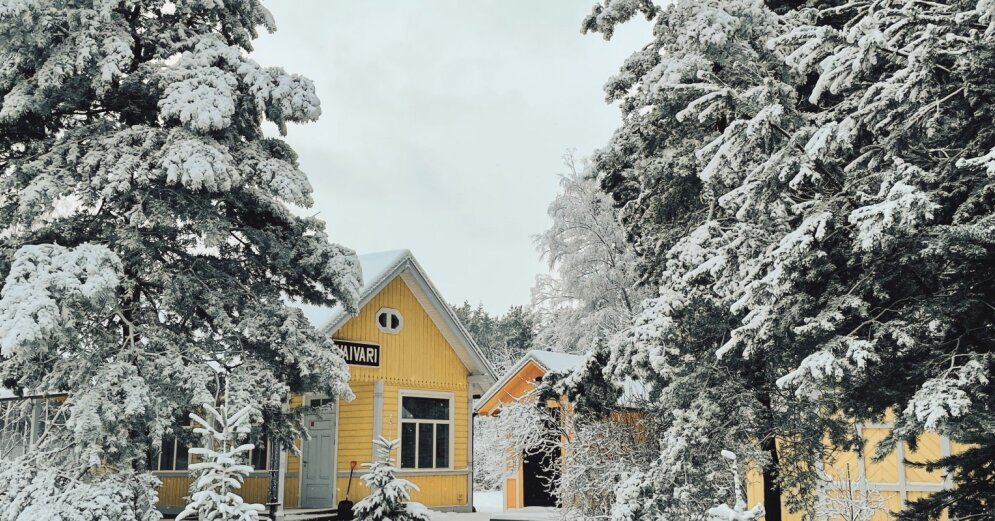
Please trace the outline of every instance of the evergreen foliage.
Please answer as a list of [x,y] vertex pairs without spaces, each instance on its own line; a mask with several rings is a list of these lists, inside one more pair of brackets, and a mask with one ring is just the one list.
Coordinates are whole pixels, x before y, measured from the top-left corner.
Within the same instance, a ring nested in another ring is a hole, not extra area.
[[213,399],[217,370],[241,365],[249,403],[273,431],[273,438],[286,446],[300,423],[280,411],[289,392],[313,389],[333,395],[348,395],[348,371],[337,350],[287,300],[355,308],[360,285],[357,259],[351,250],[329,243],[322,221],[293,213],[290,208],[311,205],[311,188],[293,150],[281,139],[263,134],[264,120],[285,134],[288,124],[315,121],[321,109],[310,80],[275,67],[263,67],[248,57],[258,28],[276,29],[269,12],[256,0],[233,2],[103,0],[0,1],[0,279],[0,384],[19,393],[67,393],[65,429],[50,429],[30,459],[0,467],[0,508],[15,516],[39,505],[62,503],[106,484],[108,496],[123,487],[142,504],[116,518],[155,518],[153,485],[145,455],[170,432],[180,411]]
[[635,520],[675,514],[715,493],[709,478],[719,469],[701,458],[717,444],[763,466],[768,521],[779,519],[782,496],[791,508],[810,511],[821,479],[810,464],[855,444],[846,419],[880,422],[889,410],[897,417],[891,436],[878,450],[915,442],[925,431],[938,431],[977,447],[932,464],[953,472],[956,488],[915,503],[903,516],[908,519],[937,518],[946,506],[952,518],[991,514],[995,468],[991,465],[995,436],[995,353],[992,349],[995,235],[992,200],[995,140],[991,125],[995,4],[987,0],[913,1],[842,1],[678,0],[665,5],[645,0],[606,0],[584,21],[583,29],[611,37],[616,26],[641,14],[654,25],[652,41],[634,53],[605,87],[609,101],[618,102],[624,116],[610,143],[593,157],[593,169],[645,267],[644,280],[658,288],[658,296],[644,301],[630,328],[612,341],[605,364],[586,368],[588,380],[635,378],[651,383],[656,409],[674,419],[655,468],[615,492]]
[[409,481],[395,477],[397,469],[393,465],[391,453],[399,446],[399,440],[388,440],[382,436],[374,441],[376,452],[375,462],[363,464],[370,470],[361,477],[371,494],[354,505],[355,520],[360,521],[429,521],[428,515],[420,505],[409,503],[411,490],[418,490],[417,486]]
[[210,419],[205,419],[194,413],[189,416],[198,425],[193,431],[201,437],[204,446],[191,448],[189,452],[202,460],[189,466],[195,477],[191,485],[190,501],[186,507],[177,517],[177,521],[194,516],[199,520],[214,521],[256,521],[264,509],[263,505],[246,503],[238,493],[245,479],[253,470],[252,466],[244,463],[255,445],[242,443],[251,431],[250,416],[252,411],[250,406],[245,406],[232,413],[231,408],[232,397],[226,394],[220,409],[204,403],[203,407]]
[[535,337],[538,327],[536,316],[527,308],[522,306],[511,306],[504,315],[493,316],[480,304],[474,308],[468,301],[458,306],[452,306],[453,311],[500,375],[512,366],[531,349],[542,349],[536,343]]

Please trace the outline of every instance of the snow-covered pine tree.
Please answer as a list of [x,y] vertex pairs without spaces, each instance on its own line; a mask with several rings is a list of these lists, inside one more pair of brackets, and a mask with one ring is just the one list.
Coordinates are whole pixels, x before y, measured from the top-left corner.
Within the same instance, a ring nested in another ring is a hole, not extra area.
[[0,472],[0,510],[11,516],[40,504],[78,510],[80,491],[114,493],[100,484],[121,481],[137,497],[134,517],[157,517],[146,458],[183,410],[212,399],[216,366],[237,359],[262,386],[245,388],[278,441],[290,440],[293,425],[279,409],[288,392],[319,388],[330,395],[348,394],[347,369],[336,349],[312,328],[301,313],[285,304],[290,299],[354,309],[359,285],[359,265],[352,251],[329,243],[322,221],[290,212],[287,205],[310,206],[312,188],[298,167],[295,153],[282,139],[265,136],[261,125],[268,120],[284,134],[289,123],[315,121],[321,110],[310,80],[253,62],[248,53],[259,26],[274,30],[273,19],[259,1],[217,2],[150,0],[57,0],[42,2],[0,1],[0,274],[4,280],[0,296],[0,384],[21,393],[65,393],[66,429],[49,432],[31,459],[4,465]]
[[253,468],[246,463],[249,452],[255,448],[253,444],[243,443],[251,431],[250,422],[252,407],[247,405],[232,412],[232,398],[227,389],[219,409],[208,403],[202,405],[208,420],[195,413],[190,413],[190,418],[196,425],[193,430],[201,438],[202,446],[191,448],[189,452],[201,460],[189,466],[195,478],[190,487],[190,501],[184,510],[177,516],[176,520],[189,519],[231,521],[255,521],[264,509],[263,505],[246,503],[238,491]]
[[[992,204],[995,134],[991,127],[995,4],[987,0],[802,2],[786,0],[675,1],[663,8],[648,0],[610,0],[596,8],[583,27],[610,36],[615,26],[642,12],[655,25],[653,41],[633,55],[607,86],[609,99],[619,102],[625,119],[609,145],[593,158],[603,188],[614,197],[626,229],[646,261],[658,260],[650,279],[660,286],[660,297],[649,300],[607,365],[616,377],[631,375],[653,380],[661,391],[660,401],[694,421],[681,432],[704,433],[733,417],[743,446],[727,445],[743,457],[754,458],[750,435],[771,458],[763,462],[771,507],[796,479],[790,465],[823,458],[818,431],[837,428],[818,411],[840,411],[857,420],[881,420],[889,409],[897,414],[893,435],[883,449],[903,441],[914,445],[924,430],[938,430],[971,447],[936,464],[953,470],[957,487],[917,502],[902,515],[909,519],[937,517],[945,506],[953,517],[990,512],[995,454],[994,328],[995,252]],[[692,394],[682,402],[683,389],[701,389],[697,382],[747,394],[743,409],[715,414]],[[677,488],[661,479],[624,493],[665,504]],[[659,471],[664,479],[672,462],[662,458]],[[797,489],[811,495],[812,485]],[[768,520],[779,514],[768,507]]]
[[771,336],[756,352],[730,354],[719,351],[743,315],[733,310],[743,278],[752,274],[746,262],[765,247],[784,218],[785,201],[777,200],[775,191],[759,187],[773,204],[742,216],[726,207],[727,193],[748,182],[747,175],[776,163],[782,147],[780,129],[791,128],[808,116],[795,101],[795,74],[765,42],[781,34],[788,23],[760,0],[675,1],[663,6],[648,0],[616,0],[597,5],[582,27],[610,37],[616,25],[641,14],[654,24],[652,41],[633,54],[605,87],[610,101],[619,102],[624,119],[608,145],[594,155],[592,169],[618,208],[619,218],[645,269],[642,279],[656,287],[656,297],[642,302],[632,325],[572,379],[577,397],[604,386],[602,380],[638,379],[649,383],[654,392],[649,408],[669,419],[655,466],[621,484],[616,493],[621,520],[658,516],[702,519],[718,493],[716,477],[727,470],[711,456],[719,445],[761,465],[769,520],[779,521],[782,497],[794,508],[806,507],[814,500],[820,477],[809,461],[826,450],[825,435],[842,446],[848,445],[846,426],[822,414],[829,398],[796,397],[778,387],[777,379],[797,366],[791,339]]
[[369,494],[353,506],[356,521],[429,521],[428,515],[420,505],[409,503],[411,490],[419,490],[416,485],[407,480],[395,477],[397,469],[393,466],[392,453],[399,445],[399,440],[389,440],[381,436],[374,440],[376,455],[374,462],[363,464],[369,471],[361,477],[369,490]]

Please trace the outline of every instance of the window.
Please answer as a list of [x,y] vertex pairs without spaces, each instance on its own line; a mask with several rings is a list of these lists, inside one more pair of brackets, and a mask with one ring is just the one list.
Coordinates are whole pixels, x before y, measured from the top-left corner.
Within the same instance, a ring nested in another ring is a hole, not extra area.
[[157,451],[150,453],[149,458],[149,468],[154,471],[164,471],[187,470],[189,461],[188,446],[174,437],[164,437],[162,444]]
[[269,446],[266,440],[257,439],[253,439],[248,442],[251,443],[255,446],[249,453],[248,461],[252,466],[255,471],[263,471],[269,469]]
[[386,333],[395,334],[399,332],[403,326],[403,320],[398,310],[389,308],[383,308],[378,311],[376,319],[377,326],[381,331]]
[[330,406],[335,404],[335,398],[315,398],[309,400],[309,406],[315,408]]
[[402,468],[418,469],[449,468],[452,430],[452,397],[402,396],[401,427],[401,450],[400,459]]

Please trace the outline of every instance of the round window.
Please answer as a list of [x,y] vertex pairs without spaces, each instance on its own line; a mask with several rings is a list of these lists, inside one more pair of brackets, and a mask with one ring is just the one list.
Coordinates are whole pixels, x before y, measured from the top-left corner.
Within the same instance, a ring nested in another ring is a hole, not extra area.
[[382,308],[377,314],[376,319],[377,325],[380,330],[386,333],[397,334],[403,326],[403,320],[398,310],[389,308]]

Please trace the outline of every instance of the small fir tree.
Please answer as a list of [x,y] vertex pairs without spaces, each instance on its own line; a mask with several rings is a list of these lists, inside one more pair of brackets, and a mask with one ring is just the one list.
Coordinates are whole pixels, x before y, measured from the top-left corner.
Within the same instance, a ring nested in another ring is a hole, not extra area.
[[226,395],[219,410],[209,404],[203,405],[210,419],[206,420],[193,412],[189,417],[201,426],[195,428],[194,432],[202,436],[204,447],[191,448],[190,453],[198,456],[204,461],[190,465],[190,470],[196,472],[196,478],[192,484],[190,502],[176,520],[188,519],[211,520],[254,521],[259,519],[258,513],[264,510],[263,505],[246,503],[236,492],[253,469],[251,465],[243,464],[254,444],[240,444],[251,431],[250,421],[252,406],[243,406],[235,413],[230,412],[230,395]]
[[396,469],[393,465],[391,453],[399,444],[399,440],[389,440],[379,436],[374,442],[377,450],[377,456],[375,462],[364,464],[370,471],[362,477],[370,491],[369,495],[355,505],[354,512],[356,521],[428,521],[429,517],[420,504],[409,504],[410,490],[419,490],[417,486],[410,481],[395,477]]

